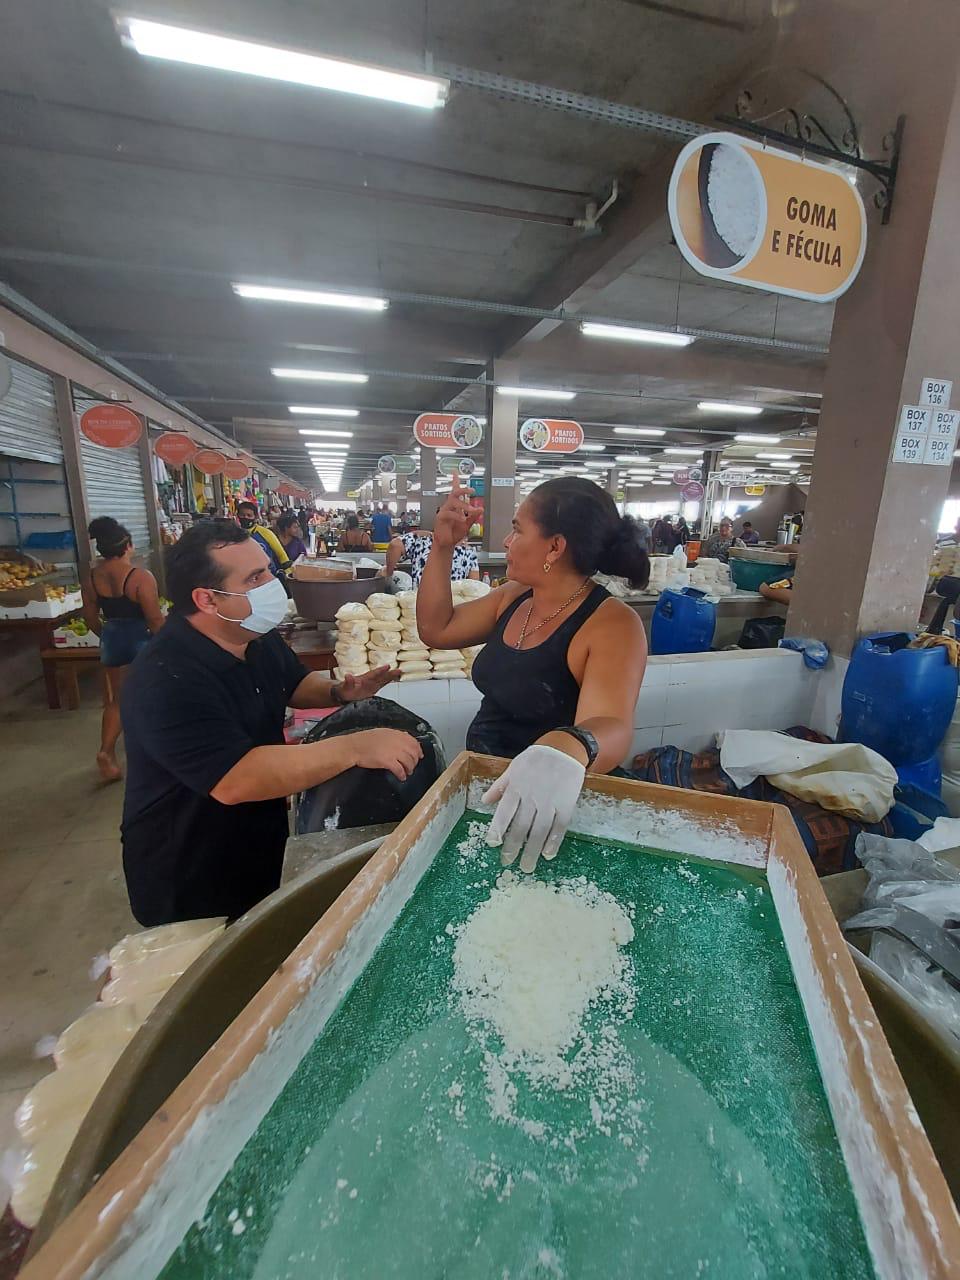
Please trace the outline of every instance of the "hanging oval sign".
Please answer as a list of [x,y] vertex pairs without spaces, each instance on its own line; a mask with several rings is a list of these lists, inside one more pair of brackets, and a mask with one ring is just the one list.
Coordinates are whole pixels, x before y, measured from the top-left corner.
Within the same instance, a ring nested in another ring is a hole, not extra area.
[[706,493],[702,483],[696,481],[692,481],[682,488],[682,496],[686,501],[697,502],[701,501]]
[[829,302],[844,293],[857,277],[866,247],[866,215],[860,194],[842,173],[835,168],[729,133],[704,134],[688,142],[677,158],[668,188],[668,211],[674,237],[685,259],[700,274],[815,302]]
[[483,438],[483,427],[475,416],[438,413],[432,414],[426,413],[418,416],[414,424],[413,430],[415,438],[420,445],[429,448],[445,447],[462,448],[473,448],[480,444]]
[[691,478],[689,469],[685,468],[681,468],[672,473],[672,480],[674,485],[681,487],[689,483]]
[[759,497],[764,495],[765,491],[765,485],[758,484],[756,485],[747,485],[745,488],[745,495],[753,497]]
[[180,467],[193,458],[199,450],[197,445],[185,432],[168,432],[158,437],[154,443],[154,452],[157,457],[175,467]]
[[522,446],[529,451],[551,453],[572,453],[577,451],[584,442],[584,433],[580,424],[570,420],[536,419],[527,419],[519,428],[519,439]]
[[143,423],[139,416],[125,405],[112,403],[94,405],[82,414],[79,421],[80,430],[86,438],[103,447],[116,449],[130,447],[138,441],[143,431]]
[[476,465],[473,459],[467,457],[463,458],[449,457],[445,456],[438,459],[438,472],[445,475],[458,475],[462,477],[469,477],[473,475],[476,469]]
[[227,460],[221,452],[211,449],[199,449],[191,461],[194,467],[205,475],[211,476],[223,473]]
[[245,479],[249,472],[249,467],[247,463],[239,458],[235,458],[226,460],[222,469],[222,474],[231,480],[238,481]]

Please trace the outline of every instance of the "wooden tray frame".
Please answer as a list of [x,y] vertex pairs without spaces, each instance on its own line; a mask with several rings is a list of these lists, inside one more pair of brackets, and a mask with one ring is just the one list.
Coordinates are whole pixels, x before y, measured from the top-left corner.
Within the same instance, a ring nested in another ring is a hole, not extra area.
[[[883,1034],[788,811],[779,806],[606,777],[590,777],[580,806],[616,802],[618,812],[674,816],[706,830],[736,829],[753,849],[764,852],[767,875],[813,1040],[841,1148],[845,1158],[877,1274],[885,1280],[942,1280],[960,1276],[960,1218]],[[133,1275],[148,1280],[166,1265],[169,1249],[157,1260],[145,1253],[164,1214],[186,1211],[158,1191],[164,1178],[189,1177],[176,1167],[209,1140],[202,1128],[228,1124],[228,1094],[258,1062],[267,1059],[276,1036],[331,976],[351,934],[395,880],[412,851],[432,846],[414,885],[471,798],[505,768],[505,761],[463,753],[458,757],[161,1108],[23,1271],[22,1280],[116,1280]],[[574,829],[591,829],[575,818]],[[175,1222],[167,1233],[182,1234]],[[757,866],[756,855],[742,860]]]

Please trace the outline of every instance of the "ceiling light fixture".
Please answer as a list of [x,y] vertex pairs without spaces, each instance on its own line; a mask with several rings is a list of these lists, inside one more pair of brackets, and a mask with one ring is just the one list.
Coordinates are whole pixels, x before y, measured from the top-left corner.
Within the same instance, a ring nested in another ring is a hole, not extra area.
[[648,329],[630,326],[583,321],[580,325],[580,329],[584,336],[657,345],[676,347],[686,347],[696,340],[692,336],[668,331]]
[[615,461],[619,463],[630,463],[643,464],[651,462],[651,457],[644,455],[616,455]]
[[763,406],[754,404],[722,401],[716,400],[704,400],[697,403],[697,408],[702,412],[708,412],[724,414],[739,414],[747,416],[755,416],[763,413]]
[[343,439],[352,439],[354,433],[351,431],[333,429],[299,428],[298,433],[305,436],[332,437]]
[[784,451],[776,452],[758,452],[755,456],[759,459],[778,461],[791,461],[793,457],[791,453]]
[[677,446],[675,447],[668,447],[663,450],[665,454],[689,456],[692,457],[701,457],[703,452],[702,448]]
[[278,378],[308,381],[351,384],[366,384],[369,380],[368,375],[359,373],[343,373],[331,371],[273,367],[271,371],[272,375]]
[[516,466],[521,467],[537,467],[538,465],[536,460],[528,458],[516,458]]
[[606,448],[605,445],[597,443],[584,443],[579,448],[579,452],[604,452]]
[[614,426],[614,434],[653,437],[663,437],[665,434],[665,429],[645,427]]
[[284,302],[288,303],[381,312],[389,305],[387,299],[371,296],[329,291],[307,290],[294,288],[263,286],[240,282],[233,282],[231,287],[238,296],[256,300]]
[[660,486],[668,485],[672,482],[666,480],[654,479],[649,483]]
[[514,396],[520,398],[569,401],[575,398],[576,392],[565,390],[537,387],[515,386],[498,386],[496,390],[498,394]]
[[350,418],[359,416],[359,409],[331,406],[289,405],[287,410],[293,414],[313,416],[345,417]]
[[122,15],[115,20],[123,40],[144,56],[366,97],[401,105],[434,109],[444,106],[451,83],[445,78],[410,73],[228,37]]
[[777,435],[764,435],[748,433],[735,434],[734,439],[737,443],[754,444],[779,444],[781,441],[781,437]]

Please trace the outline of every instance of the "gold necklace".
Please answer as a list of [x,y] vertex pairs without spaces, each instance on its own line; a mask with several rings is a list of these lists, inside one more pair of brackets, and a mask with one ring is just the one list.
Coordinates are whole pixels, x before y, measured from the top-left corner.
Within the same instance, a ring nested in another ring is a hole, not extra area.
[[528,630],[528,628],[534,605],[534,601],[532,597],[521,630],[518,640],[514,646],[516,650],[521,650],[523,644],[528,635],[532,636],[543,627],[560,615],[584,591],[591,579],[586,579],[572,596],[561,605],[556,611]]

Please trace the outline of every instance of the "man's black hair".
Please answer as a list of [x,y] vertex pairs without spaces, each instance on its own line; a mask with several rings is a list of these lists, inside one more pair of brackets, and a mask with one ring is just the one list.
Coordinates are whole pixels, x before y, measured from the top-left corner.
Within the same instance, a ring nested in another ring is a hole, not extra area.
[[237,510],[238,514],[243,509],[248,509],[253,511],[255,516],[259,517],[259,509],[257,503],[251,500],[242,500],[237,505]]
[[176,614],[190,615],[198,612],[191,593],[198,587],[215,588],[222,586],[226,576],[224,569],[211,555],[211,551],[247,541],[250,535],[231,520],[221,519],[203,520],[187,530],[176,544],[167,548],[165,555],[165,587]]

